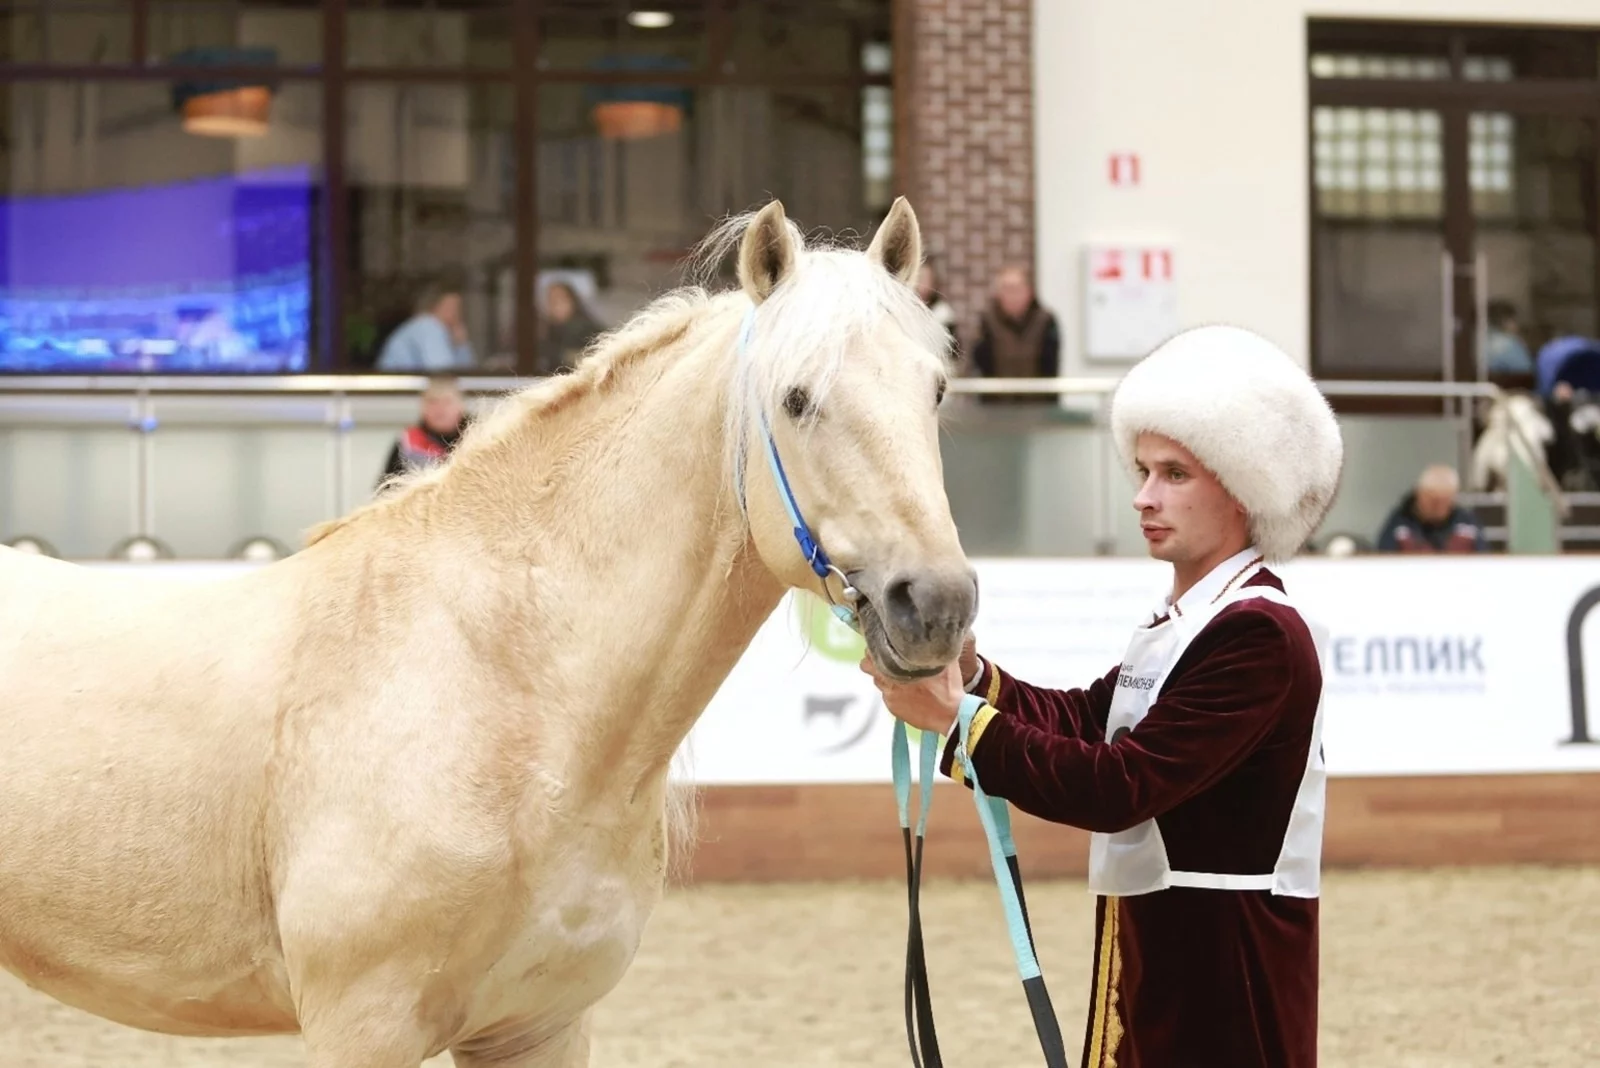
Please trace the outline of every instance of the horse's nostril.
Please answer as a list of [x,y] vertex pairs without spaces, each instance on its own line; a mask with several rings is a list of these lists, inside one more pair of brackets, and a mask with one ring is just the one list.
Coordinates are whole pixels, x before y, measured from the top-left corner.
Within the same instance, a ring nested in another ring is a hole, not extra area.
[[884,607],[892,624],[904,631],[911,631],[918,627],[920,614],[913,592],[913,586],[911,580],[903,578],[890,582],[884,592]]
[[925,575],[919,578],[903,577],[891,581],[884,587],[882,608],[887,621],[898,633],[914,640],[924,641],[954,630],[964,630],[973,615],[976,601],[976,584],[971,574],[956,576]]

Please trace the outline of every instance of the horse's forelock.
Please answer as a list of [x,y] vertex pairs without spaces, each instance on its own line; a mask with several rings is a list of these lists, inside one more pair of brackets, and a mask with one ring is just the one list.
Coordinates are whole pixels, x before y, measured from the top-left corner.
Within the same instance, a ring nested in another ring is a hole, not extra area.
[[905,359],[905,349],[876,350],[870,340],[887,317],[912,341],[912,351],[926,358],[930,366],[948,372],[953,357],[950,334],[913,291],[858,251],[825,245],[802,250],[793,273],[756,309],[748,351],[737,354],[725,409],[726,466],[736,485],[742,486],[747,445],[759,431],[763,417],[769,426],[778,420],[789,389],[803,386],[815,407],[822,407],[848,361],[873,358]]

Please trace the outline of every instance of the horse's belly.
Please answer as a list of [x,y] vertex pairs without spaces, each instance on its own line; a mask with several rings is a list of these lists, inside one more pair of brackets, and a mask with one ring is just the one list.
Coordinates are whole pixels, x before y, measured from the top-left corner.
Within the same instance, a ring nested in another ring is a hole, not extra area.
[[189,968],[177,973],[153,955],[148,961],[90,959],[75,952],[44,952],[0,931],[0,965],[33,988],[63,1003],[123,1025],[145,1030],[192,1037],[217,1037],[293,1033],[297,1028],[281,963],[271,959],[232,967],[220,966],[212,975]]

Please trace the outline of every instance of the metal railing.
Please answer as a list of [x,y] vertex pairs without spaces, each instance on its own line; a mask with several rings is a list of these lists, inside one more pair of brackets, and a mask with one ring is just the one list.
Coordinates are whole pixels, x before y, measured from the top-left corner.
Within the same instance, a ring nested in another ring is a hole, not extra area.
[[[135,435],[131,459],[133,536],[153,535],[154,440],[165,417],[185,426],[326,427],[330,514],[339,514],[352,505],[351,433],[358,427],[358,399],[414,397],[428,385],[426,376],[384,375],[200,376],[24,376],[0,378],[0,426],[37,425],[100,427],[124,425]],[[1111,466],[1107,461],[1108,402],[1121,376],[1065,376],[1022,379],[958,378],[950,383],[951,394],[976,396],[1001,394],[1096,398],[1096,402],[1078,410],[1098,431],[1093,438],[1095,538],[1096,552],[1107,553],[1115,546]],[[1473,441],[1472,410],[1476,402],[1503,403],[1506,393],[1487,382],[1409,382],[1327,380],[1316,383],[1328,397],[1440,399],[1444,404],[1440,417],[1457,424],[1458,470],[1468,471]],[[467,396],[496,396],[537,383],[538,378],[466,376],[459,383]],[[1563,491],[1540,461],[1529,474],[1550,506],[1564,513]],[[159,399],[210,398],[210,403],[170,408]],[[1523,439],[1520,426],[1509,424],[1525,453],[1538,454],[1543,447]]]

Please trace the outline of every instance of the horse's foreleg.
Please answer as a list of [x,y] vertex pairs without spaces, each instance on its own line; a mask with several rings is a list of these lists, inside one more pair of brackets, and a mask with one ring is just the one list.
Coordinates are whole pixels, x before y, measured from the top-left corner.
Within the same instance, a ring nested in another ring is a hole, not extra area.
[[465,1042],[451,1049],[456,1068],[587,1068],[590,1062],[590,1012],[586,1013],[554,1035],[538,1036],[529,1033],[498,1037],[490,1043]]
[[417,1012],[407,1009],[418,1001],[412,992],[385,984],[359,982],[336,993],[305,993],[301,999],[301,1030],[305,1045],[308,1068],[419,1068],[429,1053],[430,1038],[420,1025]]

